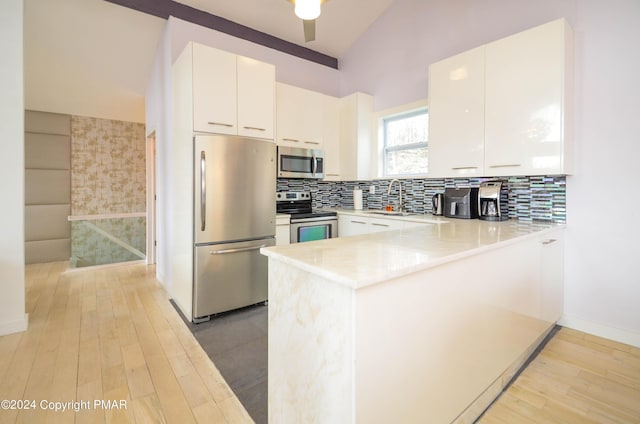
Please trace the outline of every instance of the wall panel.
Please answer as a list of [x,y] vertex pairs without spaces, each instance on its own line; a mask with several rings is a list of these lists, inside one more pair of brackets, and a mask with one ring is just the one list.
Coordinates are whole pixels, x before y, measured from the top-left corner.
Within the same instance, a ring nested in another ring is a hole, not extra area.
[[69,260],[70,252],[71,227],[67,218],[70,214],[71,206],[71,117],[67,115],[34,111],[25,111],[25,260],[27,264],[34,263]]

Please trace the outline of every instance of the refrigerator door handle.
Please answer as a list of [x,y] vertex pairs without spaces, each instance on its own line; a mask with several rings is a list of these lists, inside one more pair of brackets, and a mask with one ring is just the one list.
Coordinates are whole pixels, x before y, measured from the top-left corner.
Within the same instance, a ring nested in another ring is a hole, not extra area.
[[206,225],[206,158],[205,151],[201,151],[201,164],[200,162],[201,170],[201,191],[200,195],[201,211],[200,210],[201,218],[201,231],[205,231]]
[[262,245],[250,247],[240,248],[211,251],[208,253],[211,255],[227,254],[234,253],[256,250],[260,249],[264,247],[268,247],[267,243]]

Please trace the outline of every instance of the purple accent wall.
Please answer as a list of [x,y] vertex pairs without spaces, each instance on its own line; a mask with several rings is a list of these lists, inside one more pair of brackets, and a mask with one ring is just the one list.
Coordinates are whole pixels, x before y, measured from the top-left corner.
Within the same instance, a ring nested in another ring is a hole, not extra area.
[[375,99],[375,110],[381,110],[408,103],[428,97],[427,86],[429,64],[447,57],[526,29],[563,17],[572,25],[576,11],[576,1],[544,0],[533,2],[514,0],[454,0],[448,1],[426,0],[396,0],[354,45],[339,59],[342,77],[341,92],[344,96],[357,91],[373,95]]

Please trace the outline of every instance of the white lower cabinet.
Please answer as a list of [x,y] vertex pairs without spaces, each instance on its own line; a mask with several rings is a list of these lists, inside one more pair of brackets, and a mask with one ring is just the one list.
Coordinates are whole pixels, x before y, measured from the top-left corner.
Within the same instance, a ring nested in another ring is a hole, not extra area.
[[369,224],[368,228],[370,233],[380,232],[385,231],[396,230],[404,228],[404,222],[400,220],[389,219],[377,218],[369,218]]
[[422,226],[431,224],[412,221],[408,221],[395,218],[388,218],[368,217],[356,215],[338,214],[338,220],[339,236],[342,237],[388,231]]
[[349,215],[342,215],[338,214],[338,233],[340,237],[344,237],[356,235],[366,234],[369,232],[368,227],[369,223],[368,218],[364,217]]
[[276,229],[275,233],[276,243],[277,246],[290,244],[290,215],[278,215],[276,218]]

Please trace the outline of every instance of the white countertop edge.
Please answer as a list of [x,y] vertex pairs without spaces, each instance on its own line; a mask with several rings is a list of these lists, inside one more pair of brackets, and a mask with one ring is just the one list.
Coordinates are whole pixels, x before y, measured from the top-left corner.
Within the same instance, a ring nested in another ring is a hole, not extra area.
[[[414,266],[410,266],[394,271],[390,271],[376,278],[364,279],[353,279],[291,257],[287,255],[274,251],[269,248],[261,248],[260,252],[264,255],[270,258],[296,267],[300,269],[346,286],[355,290],[408,275],[454,261],[504,247],[534,238],[540,237],[557,230],[566,228],[566,224],[549,225],[553,225],[548,228],[538,230],[506,240],[488,244],[473,248],[466,249],[460,252],[429,260]],[[406,230],[394,230],[400,232]]]

